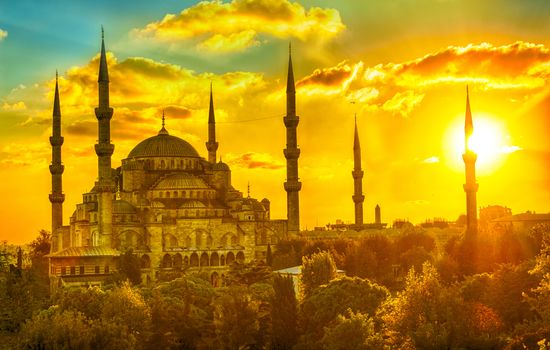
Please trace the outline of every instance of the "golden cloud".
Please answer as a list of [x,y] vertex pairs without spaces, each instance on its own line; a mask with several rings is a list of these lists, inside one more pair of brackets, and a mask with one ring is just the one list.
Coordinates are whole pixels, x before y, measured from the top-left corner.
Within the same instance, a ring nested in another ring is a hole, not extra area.
[[379,64],[372,67],[365,67],[362,61],[354,64],[342,62],[333,67],[318,69],[298,82],[299,90],[303,95],[325,97],[339,95],[350,101],[362,104],[362,108],[372,111],[384,111],[407,117],[422,100],[426,89],[451,84],[471,84],[485,90],[527,90],[540,89],[546,86],[550,73],[550,50],[543,45],[523,42],[517,42],[509,45],[495,46],[485,43],[461,47],[453,46],[408,62]]
[[0,29],[0,41],[4,40],[8,35],[8,32],[4,30]]
[[233,154],[231,153],[226,156],[226,162],[230,165],[242,168],[253,169],[257,168],[274,170],[284,168],[284,163],[279,159],[275,159],[271,154],[261,153],[248,152],[243,154]]
[[24,102],[22,101],[17,102],[12,104],[10,104],[6,102],[2,105],[2,109],[4,110],[11,111],[21,111],[26,109],[27,108]]
[[298,3],[293,3],[287,0],[233,0],[229,3],[218,1],[203,1],[184,10],[178,15],[168,14],[162,20],[151,23],[140,29],[134,29],[133,33],[138,36],[145,37],[153,37],[159,40],[166,41],[197,40],[199,49],[217,52],[229,52],[240,51],[259,44],[257,37],[262,34],[282,38],[297,38],[303,41],[309,40],[326,41],[338,35],[345,27],[341,20],[339,13],[336,9],[313,7],[308,10]]

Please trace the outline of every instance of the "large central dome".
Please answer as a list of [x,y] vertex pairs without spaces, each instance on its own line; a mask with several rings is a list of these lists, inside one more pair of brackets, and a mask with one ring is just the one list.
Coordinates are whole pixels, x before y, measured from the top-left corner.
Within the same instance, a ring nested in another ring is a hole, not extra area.
[[156,136],[151,137],[142,141],[129,153],[128,158],[157,157],[194,157],[198,158],[199,156],[198,152],[186,141],[177,137],[169,135],[165,128],[163,127]]

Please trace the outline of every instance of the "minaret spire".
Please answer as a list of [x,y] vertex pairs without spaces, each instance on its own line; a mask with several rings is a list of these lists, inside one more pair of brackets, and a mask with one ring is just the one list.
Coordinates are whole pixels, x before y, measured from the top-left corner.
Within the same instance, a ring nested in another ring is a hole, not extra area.
[[95,189],[98,194],[98,219],[99,245],[111,248],[112,234],[112,202],[115,189],[112,177],[111,161],[111,157],[114,151],[114,146],[111,142],[110,133],[110,123],[113,113],[113,108],[110,107],[109,96],[109,81],[104,39],[104,32],[102,28],[101,52],[100,56],[98,80],[98,106],[95,110],[95,114],[98,121],[98,142],[95,146],[95,150],[98,157],[98,180],[95,185]]
[[478,189],[478,184],[476,183],[475,166],[477,155],[471,148],[470,141],[474,131],[469,99],[468,86],[466,90],[467,94],[466,103],[465,128],[465,152],[463,155],[463,160],[465,164],[465,173],[466,181],[463,187],[466,194],[467,218],[467,234],[470,238],[477,233],[477,204],[476,193]]
[[52,147],[52,161],[49,167],[52,178],[52,191],[48,198],[52,204],[52,231],[51,229],[52,238],[51,253],[62,250],[62,237],[58,229],[63,226],[63,216],[62,207],[65,197],[62,191],[62,175],[64,171],[64,167],[61,160],[61,149],[64,139],[61,135],[61,114],[58,83],[58,74],[56,70],[56,80],[52,118],[52,135],[50,138],[50,143]]
[[213,101],[212,82],[210,85],[210,101],[209,108],[208,131],[208,140],[206,143],[206,147],[208,151],[208,159],[210,163],[216,163],[216,152],[218,148],[218,142],[216,142],[215,123],[214,106]]
[[352,172],[352,176],[354,180],[354,194],[352,197],[354,203],[355,209],[355,225],[359,226],[363,224],[363,203],[365,197],[362,192],[362,180],[364,173],[361,167],[361,151],[358,132],[356,114],[355,116],[354,142],[353,146],[354,160],[354,168]]
[[298,234],[300,229],[299,216],[299,192],[301,189],[301,183],[298,176],[298,160],[300,153],[297,143],[297,127],[299,122],[299,118],[296,114],[296,103],[294,77],[292,64],[291,51],[291,47],[289,43],[289,59],[286,95],[287,93],[287,112],[285,117],[283,118],[286,129],[286,147],[284,150],[284,154],[287,161],[287,179],[284,185],[287,195],[287,207],[288,231],[290,235]]

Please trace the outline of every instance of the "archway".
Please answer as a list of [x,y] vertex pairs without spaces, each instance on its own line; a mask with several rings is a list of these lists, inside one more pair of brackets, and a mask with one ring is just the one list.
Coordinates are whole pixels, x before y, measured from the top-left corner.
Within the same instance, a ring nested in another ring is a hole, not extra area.
[[142,255],[140,259],[140,264],[141,268],[149,268],[151,267],[151,263],[150,258],[148,255]]
[[173,267],[177,269],[181,269],[182,267],[182,258],[181,254],[178,253],[174,255],[173,263]]
[[235,260],[235,256],[233,252],[228,252],[230,253],[227,253],[226,259],[226,263],[227,265],[231,265]]
[[209,258],[207,253],[202,253],[200,259],[200,266],[209,266]]
[[197,253],[192,253],[190,257],[190,265],[191,267],[195,267],[199,266],[199,259]]
[[241,251],[239,251],[236,256],[236,259],[238,263],[244,263],[245,259],[244,253]]
[[219,266],[220,264],[219,257],[217,253],[215,252],[211,254],[210,261],[210,266]]
[[165,254],[162,261],[162,267],[165,268],[171,268],[172,266],[172,259],[170,255],[169,254]]

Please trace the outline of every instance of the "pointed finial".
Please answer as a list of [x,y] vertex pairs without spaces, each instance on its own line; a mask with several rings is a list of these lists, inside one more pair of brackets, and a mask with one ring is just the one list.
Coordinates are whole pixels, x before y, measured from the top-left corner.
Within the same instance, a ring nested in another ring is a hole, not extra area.
[[104,30],[102,25],[101,28],[101,47],[100,60],[99,73],[98,82],[109,82],[108,73],[106,54],[104,40]]
[[61,116],[60,105],[59,97],[58,78],[58,72],[56,69],[56,80],[55,85],[54,100],[53,113],[52,115],[56,117],[60,117]]
[[165,112],[163,107],[162,114],[162,126],[158,134],[159,135],[169,135],[169,134],[165,127]]
[[291,56],[291,43],[289,40],[289,56]]

